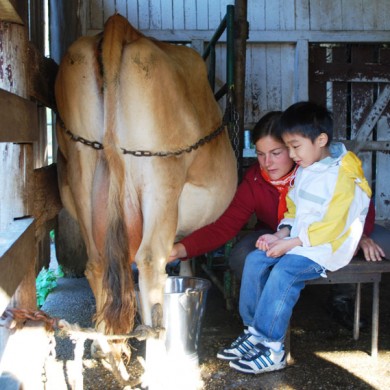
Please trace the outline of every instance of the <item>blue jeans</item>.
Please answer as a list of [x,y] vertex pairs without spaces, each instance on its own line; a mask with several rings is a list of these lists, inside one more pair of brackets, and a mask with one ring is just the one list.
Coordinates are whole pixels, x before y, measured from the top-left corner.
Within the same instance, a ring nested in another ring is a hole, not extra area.
[[247,255],[245,263],[241,285],[239,309],[244,325],[254,328],[258,336],[265,341],[274,341],[283,342],[294,307],[307,280],[320,278],[324,270],[320,265],[303,256],[286,254],[278,258],[268,257],[264,251],[256,250]]
[[255,243],[261,235],[268,233],[274,233],[274,230],[266,229],[262,229],[256,231],[250,232],[240,238],[234,245],[231,251],[229,258],[229,266],[233,273],[236,278],[241,282],[243,270],[246,258],[249,253],[256,249]]

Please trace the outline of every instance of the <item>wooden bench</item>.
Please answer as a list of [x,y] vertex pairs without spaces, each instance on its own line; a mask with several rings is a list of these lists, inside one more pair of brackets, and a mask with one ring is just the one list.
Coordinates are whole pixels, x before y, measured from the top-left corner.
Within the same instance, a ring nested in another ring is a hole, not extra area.
[[356,284],[356,293],[354,318],[353,337],[356,341],[359,337],[360,308],[361,304],[361,283],[373,283],[372,310],[372,322],[371,345],[371,356],[376,358],[378,353],[379,312],[379,289],[382,273],[390,272],[390,261],[386,259],[381,261],[369,262],[361,257],[355,257],[348,265],[337,271],[333,272],[327,272],[327,278],[321,278],[307,282],[306,285],[331,284]]
[[[359,335],[359,330],[361,299],[361,283],[373,283],[372,310],[371,356],[376,358],[378,353],[379,313],[379,286],[383,273],[390,272],[390,260],[386,259],[379,261],[367,261],[362,257],[356,256],[348,265],[337,271],[333,272],[327,271],[327,278],[321,278],[306,282],[306,285],[333,284],[356,284],[356,292],[354,317],[353,338],[358,341]],[[225,261],[217,266],[212,256],[207,256],[207,264],[202,265],[203,269],[219,289],[224,295],[227,309],[231,310],[236,306],[236,302],[238,298],[237,283],[226,261],[227,256],[224,257]],[[213,272],[219,268],[223,269],[223,283]],[[290,352],[289,340],[290,338],[290,328],[286,337],[286,351]]]

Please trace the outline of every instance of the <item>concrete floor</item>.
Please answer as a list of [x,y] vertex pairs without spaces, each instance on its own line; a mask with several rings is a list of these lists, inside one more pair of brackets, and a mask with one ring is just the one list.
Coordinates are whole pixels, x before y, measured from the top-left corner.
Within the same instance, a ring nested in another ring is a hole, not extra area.
[[[330,286],[308,286],[304,291],[295,309],[291,323],[291,349],[292,359],[287,368],[281,371],[256,376],[241,374],[229,368],[228,363],[218,360],[215,356],[218,349],[230,343],[241,332],[241,324],[236,312],[228,312],[225,308],[221,293],[213,286],[209,292],[206,312],[203,324],[203,330],[198,352],[204,390],[237,389],[310,389],[378,389],[382,390],[390,388],[390,275],[385,275],[381,284],[379,350],[378,358],[373,360],[369,354],[371,338],[370,330],[362,332],[359,340],[353,340],[351,331],[345,329],[331,319],[327,311],[326,302]],[[82,362],[75,362],[75,345],[67,338],[61,339],[57,337],[57,355],[55,359],[51,359],[47,365],[44,390],[58,390],[75,388],[81,382],[86,390],[104,389],[109,390],[123,389],[108,370],[90,356],[87,342]],[[65,279],[60,280],[57,289],[50,294],[43,308],[48,314],[84,326],[91,326],[91,320],[94,310],[94,300],[88,285],[85,279]],[[362,291],[362,313],[365,318],[371,319],[371,285],[364,285]],[[139,349],[133,352],[134,357],[143,353],[142,343],[135,347]],[[171,375],[176,375],[174,366]]]

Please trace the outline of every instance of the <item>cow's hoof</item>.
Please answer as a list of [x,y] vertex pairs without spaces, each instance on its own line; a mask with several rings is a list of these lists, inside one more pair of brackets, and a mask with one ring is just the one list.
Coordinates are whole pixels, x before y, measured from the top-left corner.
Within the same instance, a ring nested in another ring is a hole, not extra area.
[[106,345],[107,352],[104,352],[98,340],[94,340],[91,345],[91,357],[95,359],[104,360],[110,361],[110,355],[116,361],[121,361],[123,358],[123,361],[129,363],[131,358],[131,350],[130,346],[126,343],[122,341],[118,342],[108,342]]
[[92,343],[90,348],[91,356],[94,359],[104,359],[106,356],[101,347],[98,340],[94,340]]

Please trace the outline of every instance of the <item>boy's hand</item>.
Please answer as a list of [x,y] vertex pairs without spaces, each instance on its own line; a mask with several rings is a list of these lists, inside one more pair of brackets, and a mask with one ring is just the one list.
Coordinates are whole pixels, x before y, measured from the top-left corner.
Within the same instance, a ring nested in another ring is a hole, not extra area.
[[271,244],[266,252],[267,256],[270,257],[274,258],[279,257],[283,255],[290,249],[291,249],[288,241],[290,241],[291,240],[278,239]]
[[265,234],[261,236],[260,236],[255,245],[256,247],[257,248],[261,250],[266,251],[269,249],[269,245],[279,239],[273,234]]
[[274,258],[282,256],[290,250],[297,246],[301,246],[302,244],[301,240],[298,238],[288,239],[290,240],[283,239],[279,239],[275,241],[269,245],[269,249],[266,252],[266,253],[268,257],[272,257]]

